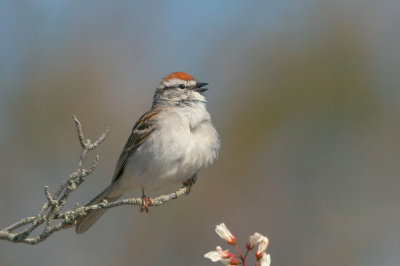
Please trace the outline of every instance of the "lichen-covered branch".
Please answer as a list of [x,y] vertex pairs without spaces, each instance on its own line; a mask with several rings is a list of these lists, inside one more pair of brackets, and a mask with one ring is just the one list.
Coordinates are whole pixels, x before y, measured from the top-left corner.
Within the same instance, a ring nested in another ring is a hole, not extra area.
[[[94,170],[99,160],[98,154],[87,169],[83,167],[87,157],[88,152],[95,149],[103,142],[109,132],[109,128],[94,142],[84,137],[81,123],[76,116],[73,116],[77,130],[80,143],[82,148],[79,161],[78,166],[52,195],[48,186],[44,186],[44,196],[46,200],[38,214],[34,216],[24,218],[1,230],[0,231],[0,239],[16,243],[24,243],[33,245],[41,242],[47,239],[50,235],[59,230],[73,226],[79,218],[87,215],[91,210],[104,209],[125,205],[132,205],[143,206],[142,198],[132,198],[120,200],[110,203],[105,200],[103,202],[89,206],[85,206],[79,207],[79,203],[75,203],[74,207],[70,210],[62,211],[70,194],[77,189]],[[150,206],[160,206],[168,201],[189,193],[190,189],[190,184],[181,188],[175,192],[167,195],[162,195],[151,200],[153,200]],[[35,232],[35,236],[31,236]]]

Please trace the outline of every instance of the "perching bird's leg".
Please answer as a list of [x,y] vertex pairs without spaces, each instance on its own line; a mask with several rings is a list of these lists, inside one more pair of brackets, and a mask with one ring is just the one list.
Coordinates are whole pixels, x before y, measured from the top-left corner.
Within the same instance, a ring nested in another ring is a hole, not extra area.
[[183,181],[183,185],[184,187],[188,187],[188,190],[186,194],[187,196],[190,192],[192,187],[195,183],[197,180],[197,174],[194,175],[194,176],[184,182]]
[[146,211],[146,213],[150,213],[149,212],[148,206],[152,206],[154,202],[152,198],[145,196],[144,190],[142,187],[142,207],[140,208],[140,212]]

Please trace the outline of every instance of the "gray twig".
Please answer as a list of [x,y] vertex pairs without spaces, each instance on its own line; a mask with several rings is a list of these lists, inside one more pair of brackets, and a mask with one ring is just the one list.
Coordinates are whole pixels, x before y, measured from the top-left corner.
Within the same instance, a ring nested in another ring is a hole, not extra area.
[[[89,206],[78,207],[79,203],[75,203],[71,210],[63,211],[62,210],[67,202],[69,195],[78,188],[95,169],[99,160],[98,154],[88,169],[82,168],[86,159],[88,151],[94,150],[100,144],[104,141],[108,134],[110,127],[93,143],[89,139],[85,139],[80,121],[74,114],[73,118],[77,131],[82,150],[79,158],[78,166],[60,186],[54,194],[52,195],[48,186],[44,186],[44,194],[46,201],[37,215],[24,218],[0,230],[0,239],[16,243],[24,243],[33,245],[41,242],[47,239],[51,234],[62,229],[70,227],[75,224],[78,218],[86,216],[91,210],[106,209],[124,205],[132,205],[143,206],[142,198],[132,198],[120,200],[110,203],[105,200],[103,202]],[[151,206],[159,206],[171,200],[187,194],[190,190],[190,186],[188,185],[181,188],[175,192],[167,195],[162,195],[153,199]],[[42,231],[35,236],[30,235],[40,226],[44,227]],[[22,228],[20,232],[13,232],[27,225],[27,227],[24,231]]]

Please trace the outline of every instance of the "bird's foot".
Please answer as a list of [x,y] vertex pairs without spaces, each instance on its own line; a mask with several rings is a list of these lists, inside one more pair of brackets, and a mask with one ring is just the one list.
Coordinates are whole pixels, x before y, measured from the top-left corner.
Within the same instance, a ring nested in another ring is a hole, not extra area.
[[187,196],[191,191],[192,186],[194,185],[197,179],[197,178],[196,174],[195,176],[189,179],[184,182],[183,181],[183,186],[188,188],[187,192],[186,193]]
[[152,198],[144,196],[142,196],[142,205],[140,209],[140,212],[146,211],[146,213],[149,213],[149,211],[148,207],[153,205],[154,204],[154,200]]

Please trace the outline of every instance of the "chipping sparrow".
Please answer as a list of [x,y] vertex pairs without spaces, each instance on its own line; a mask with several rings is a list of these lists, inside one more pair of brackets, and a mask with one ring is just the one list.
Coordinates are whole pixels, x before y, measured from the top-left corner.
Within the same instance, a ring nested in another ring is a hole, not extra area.
[[[137,189],[142,189],[143,203],[141,210],[147,210],[147,205],[151,204],[151,199],[144,196],[144,192],[158,190],[171,184],[184,183],[191,185],[195,182],[199,171],[213,162],[217,155],[220,145],[219,137],[211,121],[210,115],[206,109],[206,99],[203,94],[207,89],[202,87],[208,84],[199,82],[189,75],[182,72],[175,72],[164,78],[154,95],[151,110],[142,115],[134,126],[132,131],[119,158],[111,183],[108,187],[86,205],[96,204],[105,199],[109,202],[117,201],[125,192]],[[77,221],[76,232],[80,234],[88,230],[101,216],[106,211],[104,209],[93,211]]]

